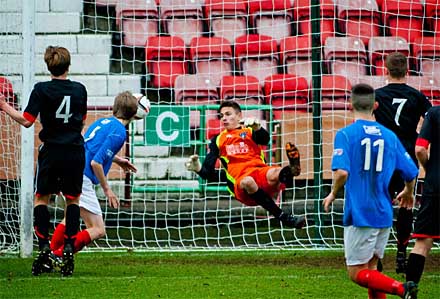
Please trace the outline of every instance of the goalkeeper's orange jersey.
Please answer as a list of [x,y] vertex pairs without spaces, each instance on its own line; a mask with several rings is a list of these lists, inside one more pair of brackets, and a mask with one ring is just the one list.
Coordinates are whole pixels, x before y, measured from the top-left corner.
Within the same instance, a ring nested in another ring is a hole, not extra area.
[[217,137],[216,144],[219,150],[219,156],[224,168],[227,170],[228,179],[233,181],[246,174],[251,167],[259,167],[266,166],[263,152],[260,147],[252,138],[252,134],[253,130],[250,128],[238,128],[230,131],[226,130],[222,131]]

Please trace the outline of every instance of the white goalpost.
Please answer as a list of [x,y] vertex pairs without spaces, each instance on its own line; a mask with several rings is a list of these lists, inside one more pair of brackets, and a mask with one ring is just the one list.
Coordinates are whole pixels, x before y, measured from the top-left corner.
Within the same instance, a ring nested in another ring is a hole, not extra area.
[[[101,190],[97,188],[106,226],[106,236],[92,243],[85,251],[126,250],[146,251],[189,250],[301,249],[314,250],[342,248],[343,193],[339,195],[331,213],[325,214],[320,203],[329,190],[332,178],[331,163],[334,136],[337,130],[354,121],[348,103],[352,85],[363,82],[378,88],[387,84],[382,62],[387,53],[398,50],[409,56],[410,68],[408,83],[421,91],[436,105],[440,98],[439,36],[436,30],[438,5],[429,0],[414,4],[411,16],[403,8],[409,1],[401,1],[398,7],[385,6],[385,1],[365,0],[360,7],[347,0],[261,0],[249,1],[227,0],[71,0],[0,0],[0,90],[14,90],[8,99],[24,109],[35,82],[51,80],[43,60],[44,49],[51,44],[66,47],[71,53],[70,79],[84,83],[88,93],[88,114],[85,130],[95,119],[110,115],[114,97],[125,90],[146,95],[153,105],[146,119],[134,122],[128,129],[128,143],[119,154],[130,158],[139,171],[129,176],[114,165],[109,174],[110,186],[122,202],[120,209],[109,208]],[[185,169],[184,164],[190,155],[198,153],[203,161],[210,138],[222,129],[215,113],[222,100],[235,99],[243,106],[245,115],[258,117],[271,135],[271,143],[263,150],[270,165],[288,165],[284,144],[292,141],[300,149],[302,173],[295,180],[294,187],[285,190],[275,199],[282,208],[307,217],[308,226],[300,230],[284,227],[260,207],[246,207],[229,195],[223,182],[207,183]],[[21,128],[0,111],[0,254],[10,253],[28,257],[38,245],[33,230],[33,181],[40,126],[38,122],[30,129]],[[63,217],[64,202],[61,196],[54,196],[50,203],[51,231]],[[390,249],[395,247],[396,237],[393,229],[389,243]],[[424,183],[422,173],[418,185]]]

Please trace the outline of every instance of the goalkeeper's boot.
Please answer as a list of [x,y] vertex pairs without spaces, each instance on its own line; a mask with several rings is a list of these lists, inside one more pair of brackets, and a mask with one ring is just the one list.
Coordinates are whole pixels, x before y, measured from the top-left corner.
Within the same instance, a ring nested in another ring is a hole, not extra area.
[[306,218],[302,216],[295,216],[291,214],[288,214],[284,212],[283,211],[279,217],[280,222],[284,225],[288,227],[300,229],[304,227],[306,224]]
[[406,273],[407,260],[406,259],[406,252],[404,251],[398,251],[396,255],[396,272],[397,274],[404,273],[402,274]]
[[71,244],[65,244],[63,252],[63,259],[61,268],[61,272],[62,276],[70,276],[73,274],[74,266],[74,258],[73,249]]
[[37,256],[34,260],[32,266],[32,273],[34,276],[38,276],[43,273],[47,273],[52,272],[53,268],[52,262],[49,257],[50,253],[50,248],[48,244],[47,243],[40,251]]
[[300,160],[300,154],[298,149],[293,143],[289,142],[285,144],[285,148],[291,170],[293,176],[297,176],[300,175],[301,171]]
[[418,287],[416,283],[412,281],[408,281],[403,284],[405,289],[404,294],[402,298],[405,299],[417,299]]

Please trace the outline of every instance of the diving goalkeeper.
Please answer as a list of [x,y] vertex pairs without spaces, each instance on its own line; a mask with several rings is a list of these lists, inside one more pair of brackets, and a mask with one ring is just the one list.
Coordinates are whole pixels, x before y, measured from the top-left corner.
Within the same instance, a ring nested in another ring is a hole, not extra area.
[[284,225],[295,228],[301,228],[305,226],[305,216],[295,216],[277,206],[273,199],[276,194],[286,186],[292,186],[294,176],[298,176],[301,170],[300,165],[300,157],[298,149],[291,143],[286,143],[286,152],[289,159],[289,165],[284,167],[270,166],[265,163],[263,154],[260,146],[268,144],[270,137],[267,131],[262,128],[258,119],[252,118],[242,119],[241,107],[235,101],[223,101],[218,110],[220,119],[225,130],[211,139],[208,153],[202,165],[197,155],[192,155],[186,163],[186,168],[197,173],[202,178],[212,182],[217,179],[215,168],[215,161],[219,158],[226,172],[227,188],[236,199],[247,206],[254,206],[259,205],[269,212]]

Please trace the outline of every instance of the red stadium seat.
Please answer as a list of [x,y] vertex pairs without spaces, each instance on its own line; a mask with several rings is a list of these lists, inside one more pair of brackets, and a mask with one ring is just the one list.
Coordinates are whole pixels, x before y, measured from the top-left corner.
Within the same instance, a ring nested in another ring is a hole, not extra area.
[[385,58],[389,53],[398,51],[402,53],[408,57],[410,53],[409,50],[409,46],[406,40],[400,37],[371,37],[369,44],[369,58],[371,66],[371,74],[376,75],[386,75],[385,62]]
[[422,92],[426,97],[428,97],[433,105],[440,105],[440,80],[436,77],[414,76],[407,76],[407,84]]
[[367,47],[369,39],[373,36],[378,36],[380,33],[380,16],[377,4],[375,0],[335,0],[337,7],[340,31],[348,36],[358,37],[362,39],[363,42]]
[[247,1],[233,0],[206,0],[204,7],[209,29],[214,36],[226,38],[231,43],[233,43],[237,37],[247,33]]
[[[174,88],[174,96],[176,104],[189,105],[197,105],[218,104],[219,96],[217,90],[217,86],[211,82],[209,76],[203,75],[191,75],[181,75],[176,77]],[[190,123],[192,127],[200,127],[200,111],[191,111]],[[206,116],[208,119],[217,117],[217,112],[208,111]]]
[[292,74],[305,77],[309,82],[312,76],[311,44],[311,36],[290,36],[285,38],[280,41],[280,62],[282,65],[285,73]]
[[413,53],[416,60],[416,65],[417,69],[421,75],[426,76],[440,77],[440,36],[436,37],[424,37],[416,39],[413,45]]
[[264,35],[270,36],[278,41],[282,38],[292,34],[292,27],[291,25],[293,17],[290,0],[255,0],[253,1],[249,1],[249,14],[251,27],[254,28],[254,33]]
[[351,92],[351,84],[349,80],[345,77],[340,75],[322,75],[321,102],[321,106],[322,110],[348,110],[349,106],[349,100]]
[[122,31],[123,35],[122,41],[125,46],[144,47],[146,41],[149,36],[154,36],[158,34],[158,13],[156,3],[152,0],[128,0],[124,1],[120,1],[116,6],[116,23],[118,27]]
[[233,60],[232,49],[230,43],[225,38],[217,37],[198,37],[192,39],[189,47],[190,55],[194,72],[198,74],[204,74],[208,75],[213,83],[218,86],[222,77],[228,75],[232,75],[233,67],[232,68]]
[[277,45],[276,41],[268,36],[255,34],[251,34],[238,37],[235,42],[236,68],[244,75],[249,75],[257,77],[262,85],[264,84],[264,80],[268,75],[277,73],[278,62]]
[[337,74],[352,78],[367,74],[367,56],[364,44],[361,39],[353,37],[327,37],[324,49],[324,57],[327,63],[329,72],[333,74]]
[[206,131],[207,139],[209,139],[209,140],[220,133],[222,129],[222,126],[220,121],[217,117],[217,119],[211,118],[213,119],[208,119],[207,122]]
[[[256,77],[252,76],[224,76],[220,83],[220,96],[221,100],[233,100],[237,102],[242,105],[256,105],[264,103],[264,99],[260,83]],[[255,116],[262,119],[265,113],[258,111],[248,110],[250,111],[243,111],[244,116]]]
[[11,100],[15,99],[14,91],[13,90],[13,86],[10,80],[5,77],[1,76],[0,77],[0,93],[2,93],[5,97],[7,99]]
[[377,89],[383,87],[388,84],[387,80],[387,76],[375,76],[363,75],[365,76],[360,76],[356,78],[353,78],[349,77],[350,82],[352,86],[356,84],[362,83],[367,84],[371,86],[375,89]]
[[289,74],[275,74],[277,75],[272,75],[266,78],[264,86],[265,101],[273,106],[274,119],[282,120],[285,112],[306,112],[310,110],[309,99],[309,88],[307,80],[305,78]]
[[172,88],[174,85],[175,78],[179,75],[187,73],[186,52],[184,41],[180,38],[175,36],[157,36],[153,37],[149,37],[145,46],[145,54],[148,74],[151,74],[150,82],[153,87],[160,88]]
[[[321,43],[323,44],[325,40],[328,36],[334,36],[335,28],[335,6],[332,0],[321,0],[320,11],[321,18],[320,23]],[[309,0],[295,0],[294,3],[294,18],[297,22],[297,26],[298,34],[305,35],[310,35],[312,31],[311,28],[311,15],[310,8],[311,8]]]
[[425,16],[427,20],[429,26],[429,30],[434,33],[435,36],[440,37],[440,3],[436,0],[425,0]]
[[424,15],[423,10],[423,6],[419,0],[407,0],[403,1],[395,0],[384,0],[382,5],[383,19],[383,23],[391,36],[399,36],[411,43],[417,38],[423,36],[423,21]]
[[192,38],[195,37],[202,36],[204,31],[203,26],[203,9],[202,11],[203,0],[160,0],[160,14],[165,33],[174,36],[178,36],[182,38],[187,46],[189,45]]

